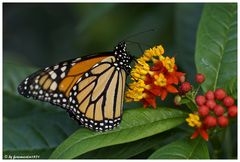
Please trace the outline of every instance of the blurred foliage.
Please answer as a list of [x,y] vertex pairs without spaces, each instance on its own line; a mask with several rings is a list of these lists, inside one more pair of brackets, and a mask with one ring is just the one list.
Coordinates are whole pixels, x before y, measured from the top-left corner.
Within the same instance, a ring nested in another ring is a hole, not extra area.
[[[191,4],[181,3],[177,4],[155,3],[142,4],[120,3],[67,3],[57,4],[43,3],[39,4],[35,3],[30,4],[28,3],[17,4],[11,3],[3,3],[3,50],[4,56],[3,115],[3,143],[4,155],[14,154],[15,155],[40,155],[40,158],[48,158],[55,150],[55,154],[65,150],[64,143],[75,142],[74,138],[81,139],[82,132],[88,137],[92,133],[83,129],[78,129],[78,125],[74,122],[70,120],[65,112],[57,108],[46,103],[26,99],[18,95],[16,91],[17,85],[28,75],[38,68],[49,66],[61,61],[94,53],[105,51],[111,51],[119,41],[126,40],[139,43],[144,50],[155,45],[162,44],[165,49],[167,55],[176,56],[176,61],[180,71],[186,72],[189,81],[193,82],[196,71],[194,59],[196,36],[197,30],[202,13],[203,5],[197,3]],[[117,135],[106,134],[100,137],[106,140],[110,140],[106,144],[102,143],[91,144],[90,139],[86,139],[85,144],[89,152],[84,152],[84,148],[78,150],[81,145],[72,150],[75,155],[70,157],[87,158],[114,158],[118,157],[123,159],[128,158],[137,158],[160,157],[158,153],[165,149],[173,149],[176,140],[185,136],[180,129],[182,127],[175,128],[161,133],[161,127],[151,128],[152,132],[147,131],[142,133],[137,130],[142,130],[143,126],[139,126],[134,132],[138,135],[132,136],[129,130],[121,131],[124,134],[118,133],[121,138],[117,141],[114,141]],[[224,141],[227,147],[223,149],[222,158],[236,158],[236,149],[234,143],[237,139],[230,139],[235,133],[236,124],[235,126],[227,130],[226,137]],[[136,43],[128,42],[128,49],[132,55],[139,56],[143,53]],[[173,107],[172,97],[170,95],[168,100],[164,102],[159,101],[158,105]],[[236,95],[236,83],[234,78],[228,88],[231,93]],[[140,123],[125,123],[125,127],[129,129],[132,125],[141,123],[140,120],[131,115],[126,121],[134,119]],[[143,106],[138,103],[129,103],[124,106],[126,108],[135,108]],[[200,144],[204,153],[200,158],[208,158],[206,152],[205,145]],[[170,113],[162,117],[168,119],[176,112]],[[156,121],[156,125],[160,124],[161,114]],[[151,32],[141,33],[150,29],[156,29]],[[112,137],[112,141],[107,138],[104,138],[108,136]],[[181,124],[180,118],[177,125]],[[151,120],[149,117],[144,120]],[[184,149],[189,150],[188,146]],[[171,125],[169,129],[175,126]],[[183,140],[177,140],[181,143]],[[130,112],[135,110],[127,110]],[[197,154],[201,154],[201,150]]]
[[[177,57],[176,61],[182,71],[186,72],[191,82],[195,73],[194,58],[194,52],[196,33],[199,20],[203,4],[164,4],[166,3],[158,4],[153,3],[145,4],[120,4],[116,3],[110,4],[106,3],[90,4],[86,3],[78,4],[11,4],[5,3],[3,9],[4,21],[4,42],[4,61],[38,67],[45,67],[61,61],[93,53],[112,50],[117,43],[132,35],[137,34],[127,40],[140,43],[143,49],[145,49],[161,43],[164,47],[167,55],[173,56]],[[139,56],[143,53],[135,43],[128,43],[128,49],[132,55]],[[173,106],[171,102],[173,98],[169,97],[169,102],[163,102],[159,101],[160,105],[169,106]],[[140,104],[127,103],[125,107],[139,107]],[[156,29],[152,32],[140,33],[150,29]]]
[[[110,4],[9,4],[5,3],[3,8],[4,18],[4,54],[5,60],[18,62],[39,67],[44,67],[60,61],[102,51],[110,51],[120,41],[133,34],[145,31],[151,29],[157,29],[153,32],[148,32],[144,34],[138,34],[130,38],[130,40],[140,43],[144,49],[157,44],[162,44],[165,48],[167,54],[176,55],[180,63],[183,62],[182,54],[189,56],[192,66],[195,41],[195,35],[202,8],[202,4],[116,4],[118,3]],[[141,51],[135,44],[129,43],[129,51],[135,55],[141,55]],[[184,68],[185,71],[191,68]]]

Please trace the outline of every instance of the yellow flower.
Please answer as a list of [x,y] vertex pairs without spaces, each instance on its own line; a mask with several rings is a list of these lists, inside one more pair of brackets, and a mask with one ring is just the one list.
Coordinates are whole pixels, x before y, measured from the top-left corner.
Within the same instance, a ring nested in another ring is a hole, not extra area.
[[166,57],[161,57],[160,59],[163,65],[168,71],[169,72],[173,72],[174,70],[175,63],[175,59],[173,56],[172,58]]
[[201,124],[200,117],[196,114],[194,114],[190,113],[188,118],[186,118],[186,122],[187,121],[189,126],[194,127],[199,127],[197,128],[201,127],[202,123]]
[[167,80],[163,74],[161,73],[158,74],[160,75],[154,75],[154,80],[155,78],[154,84],[161,87],[166,86],[167,82]]
[[132,69],[131,74],[132,80],[139,80],[139,79],[143,80],[146,74],[150,71],[150,67],[149,66],[145,61],[143,58],[144,57],[139,57],[141,58],[137,59],[138,64],[136,64],[136,66]]
[[145,84],[143,80],[138,80],[140,81],[134,82],[129,84],[129,88],[126,92],[126,102],[135,101],[139,101],[144,97],[144,93],[143,92],[146,85]]
[[149,60],[153,59],[153,56],[158,56],[159,57],[164,53],[164,49],[161,45],[157,45],[159,46],[156,46],[147,50],[145,50],[143,57],[143,58],[145,61],[149,61]]
[[172,84],[178,84],[179,82],[178,78],[184,75],[184,73],[178,72],[174,69],[175,65],[175,58],[163,57],[164,51],[163,46],[159,45],[144,51],[143,56],[137,59],[137,63],[131,71],[131,78],[133,81],[133,83],[130,83],[125,95],[126,99],[126,102],[139,101],[143,102],[145,108],[149,105],[155,108],[156,106],[156,97],[159,96],[164,101],[168,93],[177,93],[178,91],[176,87]]
[[160,45],[153,47],[154,55],[155,56],[161,56],[164,52],[164,50],[162,46]]

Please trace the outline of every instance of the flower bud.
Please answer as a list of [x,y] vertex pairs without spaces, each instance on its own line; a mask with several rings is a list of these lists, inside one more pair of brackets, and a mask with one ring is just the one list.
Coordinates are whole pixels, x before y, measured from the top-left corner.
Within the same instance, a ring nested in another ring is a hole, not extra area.
[[206,116],[208,117],[205,117],[204,122],[204,124],[210,128],[211,127],[215,127],[217,124],[217,119],[214,117],[210,115]]
[[225,89],[219,88],[215,90],[214,94],[216,99],[221,100],[226,96],[226,92],[223,90]]
[[218,116],[218,125],[221,127],[226,127],[227,126],[229,122],[228,118],[224,116],[220,116],[219,118]]
[[199,84],[203,83],[205,80],[205,76],[203,74],[199,73],[195,76],[196,83],[197,82]]
[[196,97],[195,100],[198,106],[199,105],[200,106],[205,104],[206,100],[204,96],[199,95],[199,96]]
[[178,95],[177,94],[174,98],[174,104],[178,106],[181,105],[181,97]]

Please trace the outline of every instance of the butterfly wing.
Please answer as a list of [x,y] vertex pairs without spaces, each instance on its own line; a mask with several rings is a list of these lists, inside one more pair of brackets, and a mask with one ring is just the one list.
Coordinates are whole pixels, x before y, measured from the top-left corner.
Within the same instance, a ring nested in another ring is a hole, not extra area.
[[42,69],[34,73],[28,77],[24,80],[22,82],[18,87],[18,92],[22,95],[26,97],[32,97],[37,100],[46,101],[64,108],[68,108],[68,103],[69,95],[70,91],[80,77],[94,65],[110,55],[110,53],[106,53],[106,54],[86,56],[81,58],[72,59],[67,61],[62,62],[53,66]]
[[115,57],[111,56],[104,59],[104,60],[99,63],[95,65],[79,79],[76,85],[71,90],[69,99],[70,103],[70,107],[69,112],[75,116],[75,119],[79,121],[79,123],[84,125],[84,126],[97,131],[104,131],[112,129],[120,124],[122,114],[123,100],[124,89],[125,89],[126,74],[125,70],[121,69],[114,65],[115,61]]
[[132,60],[132,56],[128,55],[125,50],[126,46],[125,42],[121,42],[115,47],[114,51],[99,55],[94,55],[75,59],[59,63],[59,64],[40,70],[28,77],[19,85],[18,90],[20,94],[26,97],[32,97],[36,99],[49,102],[67,109],[70,116],[86,127],[98,131],[104,131],[112,129],[120,124],[122,113],[124,91],[125,87],[126,75],[131,70],[130,64]]

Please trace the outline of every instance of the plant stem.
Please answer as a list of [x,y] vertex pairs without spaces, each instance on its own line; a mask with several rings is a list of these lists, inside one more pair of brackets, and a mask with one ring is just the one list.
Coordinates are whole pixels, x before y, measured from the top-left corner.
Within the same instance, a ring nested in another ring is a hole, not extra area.
[[193,96],[193,98],[195,98],[200,88],[200,86],[199,84]]
[[196,110],[196,105],[195,100],[191,97],[193,96],[190,96],[186,95],[185,97],[189,100],[190,100],[192,104],[186,104],[189,109],[193,112],[197,111]]

